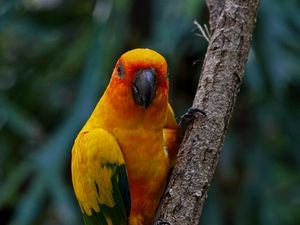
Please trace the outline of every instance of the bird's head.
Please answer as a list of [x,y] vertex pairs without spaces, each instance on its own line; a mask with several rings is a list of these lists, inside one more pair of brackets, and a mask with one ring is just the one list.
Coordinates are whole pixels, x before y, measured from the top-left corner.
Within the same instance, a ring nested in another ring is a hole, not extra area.
[[[130,101],[139,107],[146,109],[152,105],[156,96],[163,93],[167,95],[168,89],[167,66],[166,61],[163,56],[156,52],[152,50],[148,49],[134,49],[123,54],[117,62],[114,69],[111,80],[111,86],[116,87],[115,91],[119,91],[118,94],[122,95],[124,101]],[[130,97],[128,96],[128,92],[130,92]],[[126,97],[130,98],[132,99],[126,99]]]
[[158,53],[149,49],[134,49],[123,54],[116,63],[110,82],[101,100],[101,105],[107,105],[100,110],[95,110],[101,114],[101,116],[105,115],[109,121],[108,123],[112,128],[113,126],[130,128],[138,126],[141,124],[150,128],[163,127],[166,121],[166,117],[168,106],[168,89],[167,66],[166,60]]

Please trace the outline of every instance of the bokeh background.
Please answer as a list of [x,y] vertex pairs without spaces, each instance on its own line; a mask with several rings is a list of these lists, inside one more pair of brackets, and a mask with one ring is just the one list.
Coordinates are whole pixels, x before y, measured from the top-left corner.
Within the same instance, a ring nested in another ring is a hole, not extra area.
[[[153,48],[163,54],[168,60],[170,76],[170,99],[178,118],[191,106],[207,45],[206,40],[196,35],[197,31],[193,22],[195,18],[200,24],[208,24],[208,12],[203,0],[152,0],[115,0],[1,0],[0,5],[0,224],[19,225],[83,225],[82,219],[72,191],[70,175],[70,150],[75,136],[88,117],[107,84],[115,62],[122,53],[132,48],[143,47]],[[200,225],[277,225],[295,225],[300,224],[300,62],[300,2],[295,0],[263,0],[260,5],[255,33],[246,69],[246,74],[226,138],[219,165],[200,221]]]

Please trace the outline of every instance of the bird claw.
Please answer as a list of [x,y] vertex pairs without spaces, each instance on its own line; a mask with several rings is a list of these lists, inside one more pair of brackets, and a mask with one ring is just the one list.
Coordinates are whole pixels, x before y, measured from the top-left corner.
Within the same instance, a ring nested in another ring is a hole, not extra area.
[[179,123],[180,130],[184,133],[187,127],[192,121],[198,117],[206,117],[206,113],[202,110],[195,108],[189,108],[187,112],[183,115],[182,114],[181,119]]
[[170,225],[170,223],[168,222],[163,221],[159,220],[155,222],[154,225]]
[[204,111],[197,108],[189,108],[187,112],[182,116],[181,115],[181,120],[190,119],[194,119],[199,116],[206,116],[206,113]]

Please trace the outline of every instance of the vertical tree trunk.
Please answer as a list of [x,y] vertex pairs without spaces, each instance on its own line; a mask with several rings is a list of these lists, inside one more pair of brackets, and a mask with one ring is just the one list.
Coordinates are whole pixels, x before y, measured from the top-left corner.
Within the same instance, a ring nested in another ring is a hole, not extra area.
[[195,98],[193,104],[193,108],[201,109],[208,115],[203,118],[197,118],[187,129],[178,155],[178,159],[165,194],[160,207],[159,218],[163,221],[169,222],[172,225],[187,225],[198,224],[210,184],[217,165],[224,138],[233,109],[238,92],[243,78],[244,68],[248,56],[252,34],[255,25],[258,0],[224,0],[207,0],[207,4],[210,11],[210,17],[211,37],[205,58]]

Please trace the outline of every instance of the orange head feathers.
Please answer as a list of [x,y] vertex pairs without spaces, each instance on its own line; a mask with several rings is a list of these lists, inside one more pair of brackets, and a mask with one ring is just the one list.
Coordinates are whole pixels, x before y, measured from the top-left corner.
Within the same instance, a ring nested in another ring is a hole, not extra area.
[[[150,106],[153,101],[155,97],[157,92],[164,92],[167,94],[168,87],[167,70],[167,65],[166,61],[163,56],[156,52],[152,50],[148,49],[134,49],[123,54],[117,62],[115,66],[109,86],[113,87],[114,91],[122,88],[125,86],[130,88],[132,100],[137,106],[141,106],[146,109]],[[126,95],[122,95],[124,101],[130,101],[129,99],[125,99]]]
[[[95,111],[93,117],[97,122],[99,117],[106,118],[105,127],[122,127],[127,129],[130,128],[142,126],[147,127],[150,129],[159,129],[163,127],[166,121],[168,106],[168,88],[167,65],[166,60],[158,53],[152,50],[139,48],[124,53],[117,62],[113,71],[111,79]],[[100,107],[100,105],[105,105],[105,107]]]

